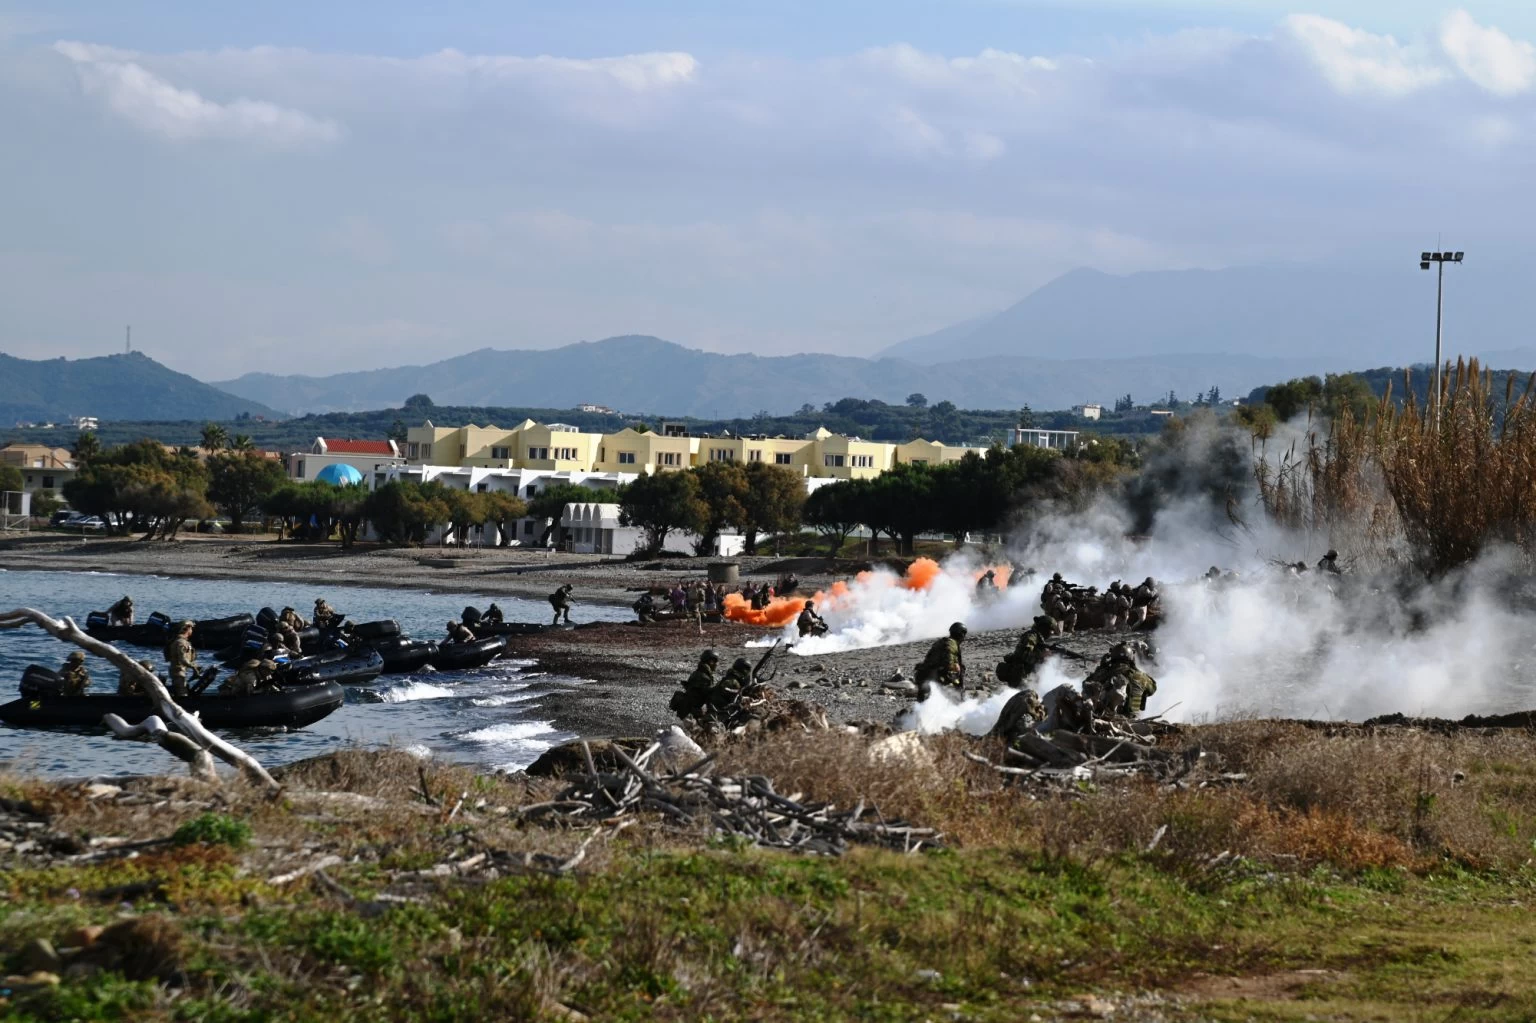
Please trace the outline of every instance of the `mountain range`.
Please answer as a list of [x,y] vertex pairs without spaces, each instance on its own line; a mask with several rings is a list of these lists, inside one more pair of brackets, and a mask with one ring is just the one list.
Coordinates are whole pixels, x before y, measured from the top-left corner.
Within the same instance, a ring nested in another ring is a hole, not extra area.
[[481,350],[427,365],[309,377],[251,374],[216,385],[234,394],[277,404],[293,412],[350,411],[400,405],[410,394],[423,393],[443,405],[572,407],[582,403],[602,404],[628,412],[713,417],[751,414],[759,410],[780,414],[850,396],[901,403],[913,392],[968,408],[1064,408],[1084,401],[1106,403],[1127,392],[1149,401],[1172,390],[1187,397],[1215,386],[1230,394],[1244,393],[1252,387],[1319,370],[1319,360],[1210,355],[1176,355],[1105,360],[1089,359],[1045,360],[1013,356],[965,359],[926,366],[899,359],[868,359],[815,354],[770,357],[702,352],[648,336],[626,336],[538,351]]
[[[928,364],[947,362],[960,350],[969,357],[1024,356],[1042,359],[1111,359],[1179,354],[1238,354],[1336,360],[1342,355],[1355,367],[1432,362],[1436,289],[1432,275],[1423,272],[1410,260],[1400,267],[1257,266],[1225,269],[1146,272],[1119,276],[1082,268],[1056,278],[1003,311],[894,344],[877,355]],[[1507,264],[1480,266],[1474,261],[1446,270],[1445,351],[1529,360],[1529,326],[1536,318],[1536,292],[1529,287],[1527,267]]]
[[260,402],[231,394],[168,368],[138,352],[75,360],[25,360],[0,353],[0,423],[65,420],[82,415],[115,420],[231,420],[243,415],[282,418],[282,414]]

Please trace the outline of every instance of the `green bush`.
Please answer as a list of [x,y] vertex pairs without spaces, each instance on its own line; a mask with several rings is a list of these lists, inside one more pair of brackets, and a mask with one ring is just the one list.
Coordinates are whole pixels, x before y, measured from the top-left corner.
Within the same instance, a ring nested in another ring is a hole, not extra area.
[[190,845],[198,843],[221,844],[239,848],[248,844],[252,833],[249,824],[224,814],[205,813],[184,823],[173,832],[172,841],[178,845]]

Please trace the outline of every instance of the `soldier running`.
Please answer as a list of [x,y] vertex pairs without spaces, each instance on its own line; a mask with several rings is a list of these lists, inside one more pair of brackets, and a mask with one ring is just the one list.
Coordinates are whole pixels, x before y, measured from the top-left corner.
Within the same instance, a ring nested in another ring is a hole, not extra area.
[[574,587],[568,583],[562,586],[549,596],[549,601],[554,611],[552,625],[560,625],[563,614],[565,624],[570,625],[570,611],[571,607],[570,594]]
[[814,602],[807,600],[797,620],[797,630],[800,637],[825,635],[829,630],[829,626],[815,610]]

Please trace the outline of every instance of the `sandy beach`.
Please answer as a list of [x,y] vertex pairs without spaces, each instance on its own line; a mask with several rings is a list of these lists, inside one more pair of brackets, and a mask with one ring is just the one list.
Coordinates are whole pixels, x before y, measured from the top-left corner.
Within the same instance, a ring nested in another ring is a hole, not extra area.
[[[523,550],[364,548],[344,553],[333,544],[296,544],[223,537],[199,537],[168,543],[39,535],[0,542],[0,568],[133,573],[249,581],[309,582],[317,564],[332,572],[343,563],[355,585],[444,592],[503,593],[540,600],[564,581],[573,583],[577,628],[515,638],[510,655],[533,658],[553,674],[590,679],[593,683],[576,687],[554,684],[538,699],[537,710],[564,730],[590,737],[643,734],[675,721],[667,702],[706,648],[718,651],[723,669],[740,655],[756,662],[765,650],[747,644],[777,635],[780,630],[728,622],[698,625],[692,622],[581,624],[581,603],[632,604],[637,592],[658,583],[704,576],[709,559],[668,559],[660,563]],[[881,687],[899,670],[909,678],[930,642],[924,641],[803,657],[783,649],[773,659],[774,685],[785,695],[820,704],[834,723],[888,725],[912,705],[910,698]],[[743,579],[774,579],[789,563],[810,593],[868,566],[806,559],[736,558]],[[972,684],[990,685],[990,672],[1016,641],[1017,629],[972,633],[964,649]],[[1070,638],[1065,645],[1097,660],[1113,637],[1088,634]]]

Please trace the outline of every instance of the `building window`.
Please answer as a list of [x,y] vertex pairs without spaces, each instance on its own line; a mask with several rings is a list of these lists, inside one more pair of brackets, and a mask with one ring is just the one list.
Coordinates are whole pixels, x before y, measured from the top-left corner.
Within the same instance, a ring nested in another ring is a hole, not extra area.
[[503,460],[509,460],[511,457],[511,451],[510,447],[492,447],[491,452],[492,459]]
[[661,452],[658,457],[658,464],[669,467],[676,467],[680,465],[680,458],[679,453],[673,452]]
[[523,524],[523,532],[525,536],[531,536],[534,532],[534,524],[532,520],[525,520]]
[[554,458],[557,460],[576,460],[578,456],[577,448],[572,447],[554,448]]
[[928,459],[919,459],[915,458],[910,460],[911,464],[916,465],[928,465]]
[[631,465],[636,463],[636,452],[622,451],[618,453],[618,463]]
[[845,458],[843,455],[838,455],[828,454],[824,456],[824,466],[830,468],[839,468],[844,466]]
[[409,442],[407,445],[407,453],[408,457],[413,459],[418,457],[420,445],[416,442]]
[[304,459],[299,459],[296,464],[296,478],[301,479],[305,479],[306,463]]
[[860,468],[872,468],[874,464],[874,457],[871,455],[850,455],[849,460],[850,466]]
[[775,453],[773,462],[777,465],[788,465],[792,464],[792,455],[788,453]]
[[734,461],[735,457],[735,453],[734,449],[710,449],[709,455],[710,461],[721,462]]
[[748,452],[748,461],[756,463],[762,462],[762,456],[763,452],[760,450],[752,450]]
[[549,448],[530,447],[529,452],[529,456],[530,460],[548,460]]
[[54,477],[46,475],[42,477],[42,487],[51,491],[54,487]]
[[537,485],[531,484],[526,489],[526,496],[530,498],[534,497],[538,494],[538,489]]
[[486,492],[488,488],[488,484],[481,482],[476,487],[476,492]]

